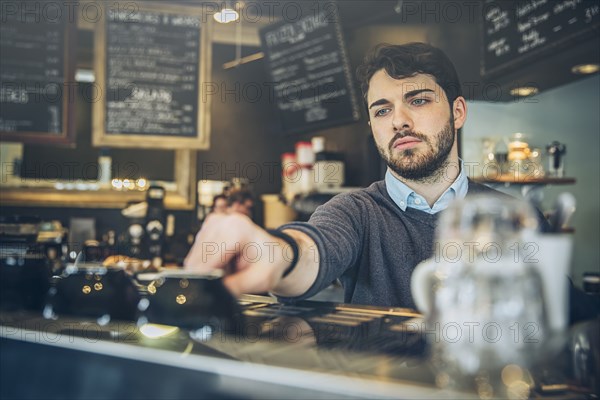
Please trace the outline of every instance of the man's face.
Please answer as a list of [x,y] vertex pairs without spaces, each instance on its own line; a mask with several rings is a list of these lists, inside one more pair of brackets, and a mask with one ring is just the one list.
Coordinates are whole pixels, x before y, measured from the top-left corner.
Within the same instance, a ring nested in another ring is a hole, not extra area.
[[382,69],[375,73],[371,79],[367,97],[371,129],[379,152],[388,165],[398,176],[419,182],[438,175],[450,161],[458,162],[455,143],[455,130],[462,126],[463,119],[456,123],[445,93],[430,75],[420,74],[402,79],[393,79]]

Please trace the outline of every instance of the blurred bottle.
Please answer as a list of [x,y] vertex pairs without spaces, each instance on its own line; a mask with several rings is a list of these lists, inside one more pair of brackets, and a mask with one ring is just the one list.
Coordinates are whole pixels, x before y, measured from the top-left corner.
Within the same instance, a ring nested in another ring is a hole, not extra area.
[[281,158],[282,166],[282,194],[288,204],[293,200],[295,196],[298,192],[297,186],[299,175],[299,171],[300,169],[298,164],[296,161],[296,154],[291,152],[287,152],[282,154]]
[[593,295],[600,296],[600,273],[594,272],[585,272],[583,275],[583,289],[585,293]]
[[114,256],[119,254],[117,246],[116,234],[114,230],[109,230],[103,238],[103,245],[104,259],[110,256]]
[[566,145],[561,143],[557,141],[553,141],[552,143],[548,144],[546,148],[549,156],[548,175],[555,177],[565,177],[564,159],[564,155],[566,154]]
[[477,175],[481,175],[488,179],[495,179],[502,174],[502,168],[498,161],[496,157],[496,148],[497,140],[493,138],[486,137],[481,139],[482,152],[481,157],[481,171],[474,174]]
[[145,228],[148,239],[148,248],[149,256],[154,266],[161,266],[162,262],[164,239],[165,241],[165,229],[166,219],[164,201],[166,190],[160,186],[151,186],[147,192],[146,201],[148,205],[145,224]]
[[531,150],[524,134],[520,133],[516,133],[509,138],[508,147],[508,160],[510,165],[509,170],[512,174],[514,179],[522,179],[531,178],[529,167],[528,167]]
[[544,168],[542,160],[542,150],[539,148],[533,148],[530,153],[529,158],[529,167],[531,170],[531,176],[535,178],[542,178],[545,174]]
[[176,256],[174,253],[176,249],[175,236],[175,216],[172,214],[168,214],[166,219],[165,236],[164,244],[163,249],[163,260],[165,264],[179,264]]
[[315,162],[313,167],[314,179],[314,186],[317,191],[324,191],[328,189],[333,189],[341,187],[344,183],[345,172],[343,158],[342,154],[328,151],[325,150],[325,139],[322,137],[314,137],[312,140],[313,146],[313,150],[315,153]]
[[312,167],[315,161],[315,155],[312,146],[312,142],[300,141],[295,144],[296,162],[302,167]]
[[312,143],[310,142],[301,141],[296,143],[295,147],[296,153],[296,160],[299,167],[298,192],[301,194],[308,194],[314,190],[314,173],[313,168],[315,161],[315,154],[312,147]]
[[112,165],[112,159],[109,153],[109,150],[103,147],[100,151],[98,161],[98,182],[103,185],[110,185],[112,177],[111,171]]
[[325,138],[320,136],[316,136],[311,139],[311,141],[312,149],[315,155],[315,161],[316,159],[316,155],[325,151]]

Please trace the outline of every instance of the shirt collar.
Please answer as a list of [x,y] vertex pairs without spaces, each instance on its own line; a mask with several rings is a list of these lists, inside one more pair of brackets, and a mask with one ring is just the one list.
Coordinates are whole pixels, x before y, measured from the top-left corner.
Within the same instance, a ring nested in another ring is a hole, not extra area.
[[385,182],[388,193],[394,202],[402,211],[406,211],[406,208],[411,208],[423,211],[430,214],[434,214],[447,208],[450,203],[455,199],[461,199],[465,197],[468,190],[468,180],[464,170],[463,160],[460,160],[460,173],[452,184],[440,197],[431,208],[424,198],[394,176],[391,172],[389,167],[385,175]]

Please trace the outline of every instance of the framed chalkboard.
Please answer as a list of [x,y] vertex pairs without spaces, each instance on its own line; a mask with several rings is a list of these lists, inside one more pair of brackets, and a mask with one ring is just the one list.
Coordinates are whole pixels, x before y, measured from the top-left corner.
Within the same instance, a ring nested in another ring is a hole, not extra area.
[[151,3],[131,2],[124,8],[107,7],[102,21],[97,24],[95,35],[95,67],[100,99],[93,107],[93,144],[97,146],[156,148],[169,149],[207,149],[209,145],[210,113],[210,97],[202,95],[202,85],[209,81],[211,60],[210,43],[210,18],[202,13],[200,8],[170,5],[156,5]]
[[75,95],[74,66],[75,35],[76,23],[61,1],[42,7],[34,7],[26,2],[13,2],[9,4],[3,4],[0,21],[0,139],[8,141],[42,144],[69,145],[74,142],[73,108]]
[[521,0],[517,1],[497,0],[485,0],[483,14],[483,28],[484,32],[483,49],[482,75],[487,76],[497,75],[519,67],[529,61],[555,52],[566,47],[572,42],[597,37],[600,25],[600,5],[599,1],[581,0]]
[[336,2],[329,2],[318,10],[305,8],[305,13],[297,18],[281,21],[261,29],[260,36],[268,67],[273,95],[284,132],[304,132],[357,121],[360,115],[343,40],[337,6]]

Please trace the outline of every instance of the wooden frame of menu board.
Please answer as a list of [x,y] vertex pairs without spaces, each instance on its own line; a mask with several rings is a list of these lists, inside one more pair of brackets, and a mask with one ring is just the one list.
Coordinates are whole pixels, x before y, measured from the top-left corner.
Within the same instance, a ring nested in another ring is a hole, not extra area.
[[201,85],[209,80],[211,73],[211,17],[203,14],[201,8],[175,5],[159,5],[141,2],[131,3],[133,9],[118,11],[111,10],[108,3],[102,20],[96,24],[95,37],[95,59],[96,83],[102,97],[93,106],[93,142],[94,146],[176,149],[208,149],[210,133],[210,97],[203,93]]
[[[33,9],[24,14],[17,10],[13,13],[8,11],[3,17],[1,30],[3,38],[0,78],[2,89],[2,96],[0,102],[0,140],[5,141],[50,145],[73,146],[75,141],[74,106],[77,87],[75,83],[76,21],[69,18],[69,14],[56,2],[42,14],[41,9]],[[33,17],[32,23],[26,21]],[[62,80],[52,78],[62,77]]]

